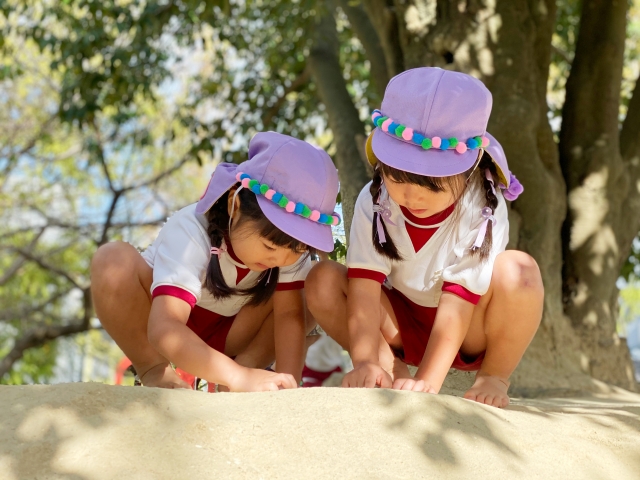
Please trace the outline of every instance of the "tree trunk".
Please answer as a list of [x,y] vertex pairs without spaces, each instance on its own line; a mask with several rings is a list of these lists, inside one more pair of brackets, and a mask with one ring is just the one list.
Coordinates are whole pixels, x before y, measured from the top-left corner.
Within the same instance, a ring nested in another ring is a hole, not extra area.
[[613,383],[626,386],[634,383],[628,350],[615,333],[618,309],[616,280],[619,276],[621,263],[628,255],[631,239],[621,235],[629,226],[636,235],[640,226],[638,205],[627,205],[628,210],[623,212],[622,207],[629,194],[629,187],[638,188],[631,182],[620,151],[618,118],[626,28],[627,0],[592,0],[583,2],[579,34],[570,76],[567,83],[560,143],[561,164],[568,191],[568,213],[563,230],[565,311],[570,318],[581,343],[584,367],[594,377]]
[[327,112],[336,147],[335,162],[339,172],[341,196],[345,231],[348,239],[351,220],[356,199],[360,191],[369,180],[365,167],[366,159],[361,157],[357,144],[365,138],[364,126],[347,88],[339,61],[339,41],[337,35],[335,20],[330,8],[318,20],[314,34],[314,43],[308,58],[308,64],[316,84],[319,96],[325,107]]

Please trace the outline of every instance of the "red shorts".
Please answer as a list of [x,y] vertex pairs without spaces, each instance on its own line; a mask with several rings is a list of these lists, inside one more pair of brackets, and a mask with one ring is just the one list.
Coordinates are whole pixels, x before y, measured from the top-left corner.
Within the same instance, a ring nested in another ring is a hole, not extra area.
[[216,313],[200,307],[196,305],[192,310],[187,323],[187,326],[202,339],[206,344],[224,354],[227,337],[236,316],[226,317]]
[[[396,289],[390,289],[383,286],[384,291],[389,299],[396,317],[403,346],[402,350],[395,349],[394,353],[405,362],[414,366],[419,366],[423,358],[425,351],[436,316],[437,308],[420,306],[412,302]],[[484,356],[484,352],[476,357],[469,357],[458,351],[451,367],[463,371],[476,371],[480,369]]]

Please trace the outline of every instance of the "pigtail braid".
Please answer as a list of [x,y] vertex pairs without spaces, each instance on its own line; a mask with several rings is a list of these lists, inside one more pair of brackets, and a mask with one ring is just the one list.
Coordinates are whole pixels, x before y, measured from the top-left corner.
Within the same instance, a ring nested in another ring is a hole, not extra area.
[[[498,204],[498,199],[493,190],[498,188],[496,180],[498,177],[495,165],[488,154],[484,153],[478,166],[477,173],[482,184],[482,188],[484,193],[485,203],[483,207],[489,207],[494,214]],[[488,221],[487,228],[484,240],[480,248],[472,249],[471,252],[474,255],[479,255],[481,260],[485,260],[489,257],[492,247],[492,232],[493,222]],[[491,182],[487,177],[487,174],[493,178],[493,187]]]
[[[387,257],[392,260],[399,261],[403,259],[388,232],[385,222],[381,219],[382,228],[386,237],[386,241],[381,244],[379,240],[377,226],[379,213],[374,211],[372,227],[372,240],[375,250],[380,254]],[[374,171],[374,174],[370,188],[370,192],[372,196],[373,204],[377,204],[379,200],[382,188],[382,175],[380,169],[379,162]]]

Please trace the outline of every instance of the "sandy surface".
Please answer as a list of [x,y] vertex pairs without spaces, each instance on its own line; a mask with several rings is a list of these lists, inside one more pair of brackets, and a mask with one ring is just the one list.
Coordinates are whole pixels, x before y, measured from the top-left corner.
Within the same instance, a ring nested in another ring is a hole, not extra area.
[[248,394],[213,394],[134,387],[116,387],[97,384],[70,384],[53,386],[0,386],[0,478],[4,480],[61,478],[70,479],[322,479],[519,478],[640,479],[640,395],[620,392],[579,399],[544,399],[516,401],[505,411],[476,404],[454,396],[404,393],[381,390],[352,390],[328,388]]

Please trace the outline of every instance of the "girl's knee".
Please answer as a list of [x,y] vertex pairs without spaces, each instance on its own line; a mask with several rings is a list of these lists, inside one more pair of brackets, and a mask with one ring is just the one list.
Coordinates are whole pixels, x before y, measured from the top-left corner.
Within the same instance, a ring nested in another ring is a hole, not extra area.
[[513,250],[508,250],[499,255],[496,259],[494,267],[494,278],[501,289],[505,289],[514,292],[522,292],[526,291],[535,295],[544,295],[544,290],[540,270],[536,261],[531,256],[524,252]]
[[111,285],[117,286],[122,284],[123,278],[133,275],[137,260],[135,256],[140,256],[139,252],[129,244],[117,241],[105,244],[98,248],[91,261],[91,278],[93,284],[100,283],[102,289]]
[[343,284],[346,282],[346,267],[336,262],[328,261],[323,261],[316,264],[309,273],[305,281],[305,294],[308,305],[312,313],[317,309],[334,301],[337,295],[342,293]]

